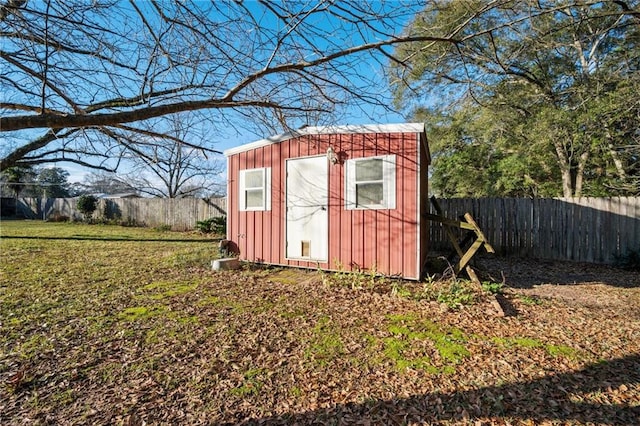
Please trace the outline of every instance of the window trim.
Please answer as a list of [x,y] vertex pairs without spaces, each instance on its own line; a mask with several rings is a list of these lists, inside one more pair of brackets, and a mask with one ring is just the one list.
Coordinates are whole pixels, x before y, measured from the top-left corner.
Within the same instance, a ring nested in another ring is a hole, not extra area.
[[[396,155],[381,155],[383,156],[359,157],[346,160],[345,165],[345,210],[371,210],[396,209]],[[370,183],[373,181],[366,181],[356,182],[356,164],[360,161],[372,160],[373,159],[382,159],[383,174],[382,178],[383,190],[383,201],[379,204],[357,205],[357,195],[356,188],[359,183]]]
[[[239,171],[239,211],[267,211],[271,210],[271,168],[267,167],[262,168],[244,169]],[[256,191],[261,189],[263,193],[262,205],[258,206],[252,207],[247,207],[246,202],[246,196],[248,191]],[[246,188],[246,174],[257,171],[261,172],[262,176],[262,187],[254,187]]]

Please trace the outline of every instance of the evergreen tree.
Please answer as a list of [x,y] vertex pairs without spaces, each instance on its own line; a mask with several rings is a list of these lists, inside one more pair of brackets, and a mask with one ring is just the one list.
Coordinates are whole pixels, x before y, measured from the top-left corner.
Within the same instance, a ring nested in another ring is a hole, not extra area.
[[397,102],[418,119],[425,119],[436,132],[430,137],[434,159],[434,188],[443,195],[524,195],[535,196],[628,195],[640,193],[638,169],[640,138],[638,123],[640,115],[640,25],[637,1],[559,4],[555,2],[519,1],[499,3],[496,8],[483,1],[432,1],[414,20],[407,31],[426,35],[445,30],[454,31],[461,42],[453,45],[420,42],[396,49],[397,65],[390,69]]
[[53,167],[51,168],[45,168],[40,170],[37,178],[37,182],[45,198],[63,198],[70,197],[70,185],[68,181],[69,173],[64,169],[57,167]]

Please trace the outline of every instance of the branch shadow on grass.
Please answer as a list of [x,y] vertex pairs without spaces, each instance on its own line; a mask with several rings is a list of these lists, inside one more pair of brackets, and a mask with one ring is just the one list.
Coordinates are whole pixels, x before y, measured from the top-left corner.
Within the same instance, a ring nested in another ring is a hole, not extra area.
[[463,421],[472,422],[490,418],[510,421],[549,422],[630,425],[637,425],[640,421],[640,353],[594,364],[576,372],[548,375],[536,380],[480,388],[449,393],[433,393],[389,400],[374,400],[363,403],[338,404],[333,407],[278,416],[245,420],[242,424],[427,424],[438,422]]
[[76,240],[83,241],[106,241],[139,242],[168,242],[191,243],[218,243],[221,238],[201,239],[186,239],[164,238],[135,238],[116,236],[104,236],[104,237],[92,235],[78,235],[61,237],[51,236],[17,236],[0,236],[0,239],[17,239],[40,240],[67,240],[72,241]]

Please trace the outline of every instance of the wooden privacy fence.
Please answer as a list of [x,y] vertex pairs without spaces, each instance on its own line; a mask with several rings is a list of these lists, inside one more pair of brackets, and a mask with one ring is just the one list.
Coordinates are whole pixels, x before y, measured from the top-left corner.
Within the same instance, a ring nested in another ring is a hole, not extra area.
[[[498,253],[505,255],[528,256],[547,259],[579,261],[601,263],[613,263],[617,256],[624,255],[629,250],[640,250],[640,197],[624,197],[594,198],[583,197],[579,198],[528,199],[518,198],[446,199],[438,199],[444,217],[457,218],[466,212],[471,213],[488,240]],[[441,250],[450,250],[450,243],[439,224],[432,223],[430,236],[432,249]]]
[[[640,197],[579,198],[527,199],[515,198],[439,199],[443,217],[455,219],[467,212],[471,214],[489,242],[499,254],[534,257],[548,259],[608,263],[615,262],[615,257],[625,254],[629,250],[640,250]],[[94,217],[110,219],[146,226],[168,226],[176,230],[192,230],[198,221],[226,214],[226,198],[197,199],[193,198],[169,199],[124,198],[120,199],[101,199]],[[77,199],[2,198],[2,215],[39,219],[53,219],[56,215],[79,219],[83,216],[76,209]],[[439,223],[431,222],[430,227],[431,248],[437,250],[451,250],[450,242]]]
[[[226,198],[211,198],[207,199],[187,198],[170,199],[156,198],[115,198],[113,199],[99,199],[98,208],[93,214],[94,218],[109,220],[135,225],[155,227],[160,226],[169,226],[174,230],[189,230],[194,229],[197,221],[226,215]],[[2,215],[44,220],[65,217],[72,219],[82,219],[82,214],[76,209],[77,198],[52,198],[48,199],[30,198],[8,199],[2,198]]]

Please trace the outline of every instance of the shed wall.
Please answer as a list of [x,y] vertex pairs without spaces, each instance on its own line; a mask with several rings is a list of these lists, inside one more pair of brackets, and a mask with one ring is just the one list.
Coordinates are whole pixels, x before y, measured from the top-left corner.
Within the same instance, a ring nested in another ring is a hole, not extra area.
[[[388,275],[398,275],[408,278],[419,278],[422,258],[426,255],[427,225],[420,227],[420,213],[423,208],[420,193],[426,198],[426,165],[420,174],[420,162],[428,161],[428,154],[423,151],[420,133],[375,133],[353,134],[334,134],[306,135],[235,154],[228,157],[229,184],[228,189],[228,238],[238,245],[241,259],[263,263],[335,270],[344,269],[375,269],[379,272]],[[285,159],[325,155],[330,145],[343,161],[335,165],[329,164],[329,194],[328,217],[329,225],[328,248],[328,262],[322,263],[285,259]],[[396,208],[388,210],[345,210],[345,171],[344,160],[364,157],[396,154]],[[271,210],[240,212],[238,204],[239,190],[238,183],[239,170],[271,166]]]

